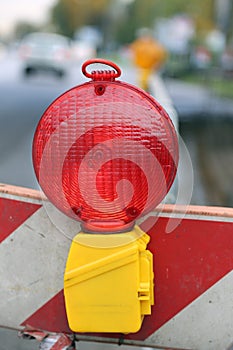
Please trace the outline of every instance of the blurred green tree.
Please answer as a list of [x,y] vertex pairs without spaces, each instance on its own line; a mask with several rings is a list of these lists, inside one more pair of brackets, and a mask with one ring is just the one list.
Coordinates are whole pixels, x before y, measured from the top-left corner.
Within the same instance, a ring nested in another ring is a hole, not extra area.
[[110,0],[59,0],[52,9],[51,15],[53,24],[54,24],[59,32],[68,36],[72,37],[77,29],[84,25],[94,25],[101,26],[102,19],[108,6]]
[[170,1],[166,0],[133,0],[127,7],[127,18],[119,19],[119,31],[117,32],[118,40],[126,43],[132,41],[134,38],[137,28],[144,27],[152,27],[156,19],[156,18],[163,17],[167,18],[179,13],[185,13],[191,16],[194,21],[198,34],[200,35],[204,32],[211,29],[215,26],[215,0],[197,0],[193,1],[181,0],[174,0]]
[[36,32],[41,30],[41,27],[37,25],[35,25],[29,22],[23,21],[21,21],[17,23],[14,28],[14,36],[16,39],[17,40],[21,40],[25,35],[30,33],[32,32]]
[[208,30],[212,29],[215,25],[215,4],[216,0],[197,0],[193,1],[181,0],[115,0],[58,0],[52,10],[52,20],[59,32],[72,37],[76,30],[84,25],[94,25],[104,30],[107,38],[118,41],[120,43],[129,43],[134,39],[136,30],[141,27],[152,27],[156,19],[160,17],[169,17],[178,13],[186,13],[192,17],[197,29],[197,33],[201,34]]

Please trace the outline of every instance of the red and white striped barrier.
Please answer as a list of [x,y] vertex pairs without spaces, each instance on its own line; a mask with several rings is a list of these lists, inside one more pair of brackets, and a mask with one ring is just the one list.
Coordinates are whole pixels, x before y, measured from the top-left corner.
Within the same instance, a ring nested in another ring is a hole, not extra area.
[[[125,344],[139,341],[146,346],[154,345],[204,350],[223,349],[229,348],[233,342],[233,227],[233,209],[227,208],[189,207],[184,218],[170,234],[165,233],[168,220],[177,220],[184,215],[182,208],[165,205],[159,218],[149,231],[151,238],[149,249],[154,253],[155,289],[155,303],[151,317],[147,316],[140,331],[136,334],[122,335],[101,334],[94,336],[114,339],[119,336]],[[1,282],[0,295],[0,326],[22,330],[42,330],[44,334],[57,333],[71,335],[67,322],[63,294],[63,278],[66,261],[71,242],[70,238],[78,232],[79,226],[70,219],[62,217],[63,227],[62,231],[54,225],[46,211],[38,191],[4,185],[0,185],[0,278]],[[90,335],[76,334],[77,339],[95,339]],[[150,218],[140,226],[146,227]],[[169,218],[172,210],[174,219]],[[51,207],[51,212],[56,210]]]

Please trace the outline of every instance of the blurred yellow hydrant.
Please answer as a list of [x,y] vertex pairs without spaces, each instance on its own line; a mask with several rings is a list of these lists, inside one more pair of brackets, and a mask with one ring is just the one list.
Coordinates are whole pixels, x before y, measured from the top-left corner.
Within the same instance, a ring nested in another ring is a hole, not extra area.
[[149,90],[149,78],[152,73],[160,68],[165,61],[167,56],[167,52],[163,46],[153,38],[151,31],[149,29],[143,28],[138,33],[138,38],[132,43],[130,47],[132,52],[134,64],[139,68],[139,86],[143,89],[147,91]]

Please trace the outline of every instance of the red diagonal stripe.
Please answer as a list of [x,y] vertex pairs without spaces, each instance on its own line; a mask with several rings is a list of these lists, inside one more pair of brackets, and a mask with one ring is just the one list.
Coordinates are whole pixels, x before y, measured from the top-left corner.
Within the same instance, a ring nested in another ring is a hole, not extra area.
[[206,291],[221,279],[233,269],[233,222],[224,222],[184,219],[176,229],[171,234],[166,234],[166,226],[169,219],[165,218],[160,218],[152,229],[148,232],[151,237],[151,241],[148,248],[150,249],[154,256],[155,290],[155,303],[152,316],[146,316],[141,329],[138,333],[129,335],[130,338],[137,339],[145,339]]
[[14,200],[5,198],[0,198],[0,244],[4,240],[22,224],[26,220],[35,212],[41,207],[41,205],[24,202],[18,200]]
[[29,327],[28,326],[34,329],[41,329],[45,330],[49,332],[62,333],[62,332],[67,333],[71,333],[71,329],[70,331],[67,320],[64,300],[63,289],[59,293],[52,298],[40,308],[20,325]]

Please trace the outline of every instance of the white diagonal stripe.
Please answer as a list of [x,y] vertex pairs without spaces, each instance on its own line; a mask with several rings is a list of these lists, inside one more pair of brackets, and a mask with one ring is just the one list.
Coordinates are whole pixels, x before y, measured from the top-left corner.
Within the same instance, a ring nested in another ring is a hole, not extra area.
[[199,297],[195,300],[148,338],[147,339],[148,343],[166,346],[186,348],[202,350],[227,350],[233,342],[233,270],[220,280]]
[[68,252],[70,245],[70,241],[62,235],[50,221],[44,209],[40,208],[28,219],[0,244],[0,279],[1,283],[0,294],[0,325],[12,327],[17,327],[40,307],[60,291],[63,287],[63,276]]

